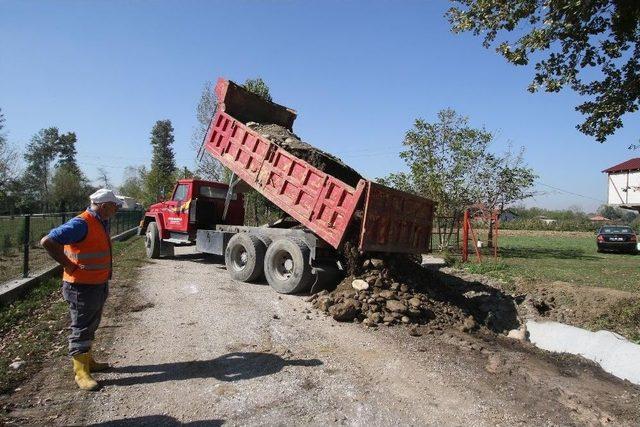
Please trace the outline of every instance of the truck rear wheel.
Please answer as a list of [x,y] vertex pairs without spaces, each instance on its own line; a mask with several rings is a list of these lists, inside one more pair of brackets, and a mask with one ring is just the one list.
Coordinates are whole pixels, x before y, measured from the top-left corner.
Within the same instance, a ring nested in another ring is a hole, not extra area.
[[148,258],[155,259],[159,258],[160,254],[160,243],[159,234],[156,222],[150,222],[147,227],[145,235],[145,244],[146,254]]
[[280,293],[289,294],[300,293],[308,290],[313,283],[314,279],[310,262],[310,250],[306,244],[300,240],[295,238],[281,238],[272,242],[269,246],[266,252],[264,264],[264,270],[265,276],[270,286]]
[[239,281],[248,282],[254,281],[260,278],[263,274],[264,262],[266,247],[257,237],[246,233],[237,233],[230,239],[225,251],[225,263],[231,278]]

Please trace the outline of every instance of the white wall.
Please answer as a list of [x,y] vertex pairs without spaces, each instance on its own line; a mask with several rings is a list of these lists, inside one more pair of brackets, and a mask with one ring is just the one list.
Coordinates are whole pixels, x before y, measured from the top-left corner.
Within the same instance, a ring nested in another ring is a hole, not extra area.
[[627,205],[640,206],[640,171],[634,171],[632,172],[624,172],[609,174],[608,183],[608,204],[615,205]]

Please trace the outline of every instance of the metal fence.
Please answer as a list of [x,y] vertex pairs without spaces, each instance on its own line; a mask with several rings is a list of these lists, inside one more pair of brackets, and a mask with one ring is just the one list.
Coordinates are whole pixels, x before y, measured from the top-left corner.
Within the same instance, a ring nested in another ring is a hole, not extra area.
[[[446,222],[450,222],[454,219],[450,217],[434,217],[434,225],[432,230],[430,252],[440,252],[444,250],[451,252],[459,252],[461,245],[461,223],[454,222],[453,230],[440,230],[436,225],[439,221]],[[440,243],[444,241],[444,246]]]
[[[28,276],[32,272],[42,269],[55,263],[39,244],[40,239],[48,234],[50,230],[62,224],[78,214],[77,212],[38,214],[14,216],[0,216],[0,283],[10,280]],[[114,236],[137,226],[144,212],[140,211],[120,211],[110,220],[110,234]]]

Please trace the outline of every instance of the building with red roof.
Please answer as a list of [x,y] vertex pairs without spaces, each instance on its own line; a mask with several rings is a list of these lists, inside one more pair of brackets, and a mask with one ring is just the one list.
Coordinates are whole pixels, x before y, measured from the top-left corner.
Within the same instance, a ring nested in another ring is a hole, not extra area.
[[608,195],[607,200],[608,204],[621,207],[640,211],[640,157],[633,158],[603,170],[602,172],[608,174]]

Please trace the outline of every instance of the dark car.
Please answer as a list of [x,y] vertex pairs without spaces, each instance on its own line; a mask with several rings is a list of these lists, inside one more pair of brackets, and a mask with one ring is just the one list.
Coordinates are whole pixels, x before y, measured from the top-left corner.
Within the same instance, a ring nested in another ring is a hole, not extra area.
[[636,253],[638,249],[637,244],[637,235],[631,227],[625,226],[602,226],[597,233],[597,242],[598,252],[606,251],[627,252]]

